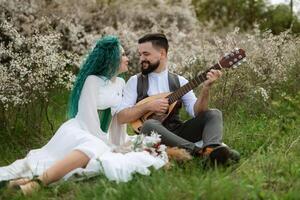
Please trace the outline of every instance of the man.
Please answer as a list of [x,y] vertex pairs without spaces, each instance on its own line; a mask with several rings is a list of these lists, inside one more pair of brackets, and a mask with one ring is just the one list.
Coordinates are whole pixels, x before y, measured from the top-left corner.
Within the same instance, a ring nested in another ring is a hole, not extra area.
[[[198,98],[196,98],[195,94],[191,91],[184,95],[181,99],[187,111],[193,118],[183,123],[179,118],[178,112],[169,120],[163,123],[152,119],[147,120],[142,126],[141,131],[144,134],[150,134],[153,130],[162,136],[162,142],[168,146],[184,148],[194,155],[200,155],[210,159],[211,161],[223,164],[227,162],[229,158],[234,158],[237,162],[239,159],[239,154],[222,144],[222,131],[223,127],[222,114],[218,109],[208,109],[209,91],[215,81],[221,77],[222,73],[218,70],[211,70],[207,75],[207,80],[203,82],[203,87]],[[148,34],[139,39],[138,44],[138,49],[140,57],[141,70],[141,74],[135,75],[130,78],[127,83],[124,90],[124,97],[117,116],[120,123],[129,123],[138,119],[145,114],[150,111],[160,114],[166,113],[169,106],[167,98],[161,98],[139,105],[134,105],[139,101],[147,97],[161,93],[173,91],[188,82],[184,77],[177,75],[168,72],[168,40],[164,34],[154,33],[156,34]],[[202,139],[204,148],[200,148],[194,144]]]

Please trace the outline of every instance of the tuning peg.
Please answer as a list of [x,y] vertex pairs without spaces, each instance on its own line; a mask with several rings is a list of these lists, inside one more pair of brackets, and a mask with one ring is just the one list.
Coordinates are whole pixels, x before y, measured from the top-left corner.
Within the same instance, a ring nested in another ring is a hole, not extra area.
[[235,53],[237,54],[241,53],[239,51],[239,48],[235,48]]
[[225,59],[229,59],[229,53],[225,53],[224,55]]
[[241,59],[242,59],[242,55],[239,55],[238,58]]
[[232,61],[237,62],[238,61],[237,58],[233,58],[235,59]]
[[229,61],[229,64],[230,66],[234,64],[233,63],[232,61]]
[[243,62],[247,62],[247,59],[245,58],[242,59]]

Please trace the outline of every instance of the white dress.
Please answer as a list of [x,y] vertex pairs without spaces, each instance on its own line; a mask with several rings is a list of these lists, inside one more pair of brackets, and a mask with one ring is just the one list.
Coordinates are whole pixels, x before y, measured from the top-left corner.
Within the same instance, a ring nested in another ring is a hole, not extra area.
[[104,133],[101,129],[97,110],[102,110],[110,107],[113,115],[122,99],[122,92],[125,82],[122,78],[117,78],[113,81],[107,80],[98,76],[90,75],[86,80],[83,87],[79,101],[78,112],[75,118],[69,120],[62,125],[48,143],[40,149],[31,150],[25,158],[17,160],[9,166],[0,167],[0,181],[13,179],[23,177],[32,177],[41,174],[58,160],[62,159],[73,150],[79,150],[85,153],[91,159],[85,168],[79,168],[72,171],[63,177],[64,180],[74,177],[75,174],[84,175],[78,177],[94,176],[100,173],[104,173],[109,180],[121,181],[125,182],[131,180],[132,174],[137,173],[147,175],[151,172],[147,168],[151,166],[157,169],[163,166],[167,161],[164,159],[150,155],[147,151],[137,152],[131,152],[124,154],[111,152],[116,146],[121,145],[131,139],[126,132],[126,126],[117,124],[116,117],[113,117],[108,134]]

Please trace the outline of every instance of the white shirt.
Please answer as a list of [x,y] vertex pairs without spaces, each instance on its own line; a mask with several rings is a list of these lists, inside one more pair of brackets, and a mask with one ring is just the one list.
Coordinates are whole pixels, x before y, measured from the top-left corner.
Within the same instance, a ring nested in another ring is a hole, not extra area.
[[[159,73],[151,72],[153,73],[148,74],[149,87],[148,92],[148,96],[156,95],[161,93],[170,92],[168,78],[168,69],[165,70]],[[135,76],[130,77],[125,86],[125,88],[123,92],[123,97],[122,102],[117,109],[119,113],[123,109],[134,106],[136,104],[137,96],[137,75],[133,75]],[[193,91],[194,90],[191,90],[182,97],[183,104],[186,110],[189,114],[190,116],[194,117],[194,105],[197,99]],[[178,75],[180,86],[184,86],[189,81],[183,77]]]

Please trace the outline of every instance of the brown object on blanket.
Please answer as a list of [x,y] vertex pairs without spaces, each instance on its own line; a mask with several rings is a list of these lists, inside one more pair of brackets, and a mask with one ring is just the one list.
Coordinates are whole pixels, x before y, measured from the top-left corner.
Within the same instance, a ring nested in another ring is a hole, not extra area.
[[184,162],[192,159],[192,157],[189,152],[188,152],[184,149],[176,147],[168,147],[166,150],[169,160],[173,160],[179,162]]

